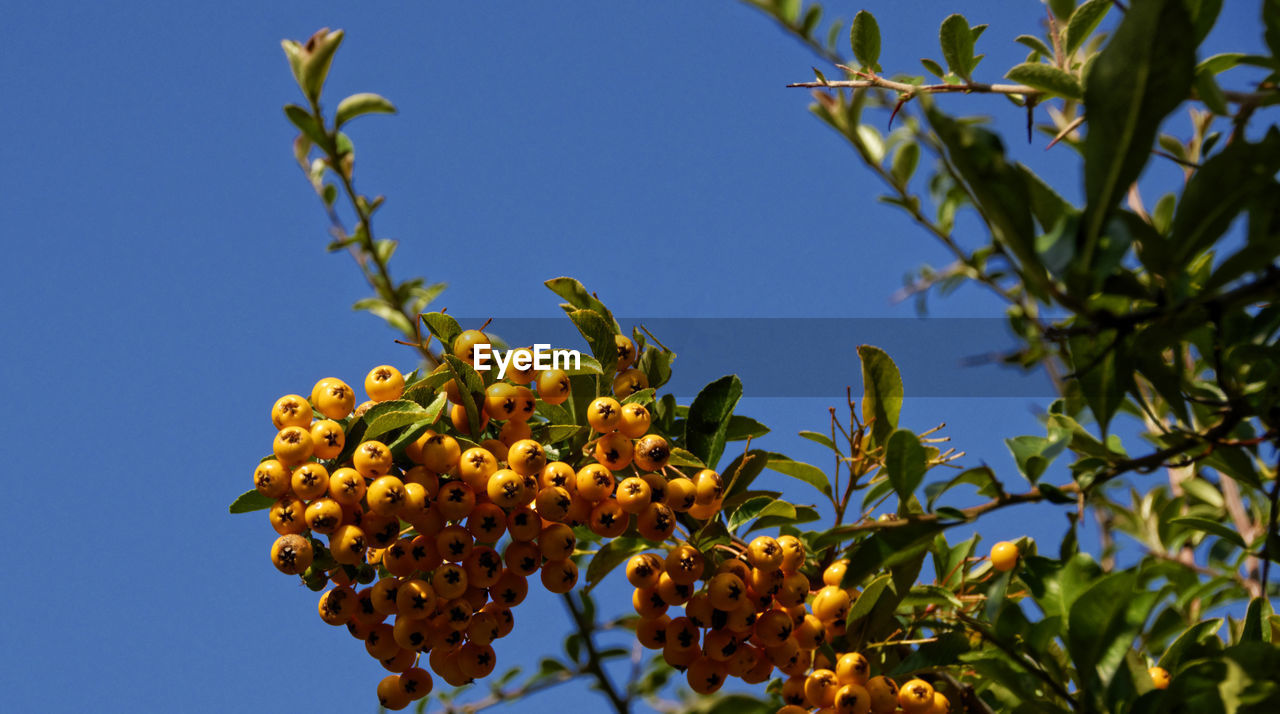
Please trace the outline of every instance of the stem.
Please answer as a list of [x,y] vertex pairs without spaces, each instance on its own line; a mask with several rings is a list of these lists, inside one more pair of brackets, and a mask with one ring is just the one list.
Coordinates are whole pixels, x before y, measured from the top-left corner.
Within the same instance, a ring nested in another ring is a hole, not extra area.
[[[1043,501],[1047,499],[1038,489],[1022,493],[1005,495],[989,502],[961,510],[968,521],[990,512],[1010,506]],[[839,532],[843,534],[863,531],[884,530],[904,527],[915,524],[936,522],[942,519],[939,515],[931,513],[915,514],[890,520],[864,522],[840,527]],[[1075,482],[1058,487],[1065,493],[1075,493],[1080,490]]]
[[[881,88],[905,94],[943,94],[947,93],[1019,95],[1028,99],[1054,96],[1027,85],[972,82],[960,84],[935,84],[917,85],[889,80],[877,75],[861,72],[837,63],[837,67],[863,78],[854,80],[809,81],[786,84],[787,88]],[[1224,90],[1223,94],[1228,101],[1248,107],[1268,98],[1273,92],[1245,92]]]
[[1280,500],[1280,464],[1278,463],[1272,488],[1269,497],[1270,513],[1262,553],[1262,564],[1261,585],[1262,595],[1266,596],[1268,592],[1271,559],[1276,555],[1270,551],[1272,542],[1277,536],[1277,524],[1278,520],[1277,505]]
[[436,714],[459,714],[463,712],[469,714],[495,706],[506,701],[517,700],[557,685],[571,681],[588,674],[580,670],[568,670],[551,677],[510,689],[497,691],[484,698],[471,703],[459,704],[453,702],[447,703],[443,709],[436,710]]
[[1079,705],[1066,688],[1036,662],[1027,660],[1020,652],[985,630],[979,622],[957,611],[958,618],[967,622],[974,631],[978,632],[982,639],[992,644],[1009,656],[1010,660],[1015,662],[1045,683],[1074,709],[1078,709]]
[[562,598],[574,621],[588,654],[588,662],[584,665],[583,670],[595,678],[600,689],[608,698],[614,710],[620,714],[626,714],[629,710],[629,702],[619,695],[603,667],[592,636],[594,623],[588,622],[584,614],[576,605],[570,593],[565,593]]
[[[354,188],[353,180],[343,169],[341,159],[337,153],[336,142],[332,141],[322,148],[357,218],[362,239],[359,252],[352,247],[349,251],[361,269],[368,283],[385,303],[400,314],[409,325],[417,325],[418,315],[410,315],[395,292],[395,286],[386,263],[376,252],[371,210],[359,198]],[[424,361],[433,368],[439,364],[439,360],[426,346],[424,342],[419,341],[416,346]],[[334,229],[346,237],[346,231],[332,206],[325,206]],[[317,101],[311,101],[312,116],[320,126],[324,126],[323,116]],[[376,275],[369,270],[369,261],[376,267]],[[411,339],[414,334],[406,333]]]

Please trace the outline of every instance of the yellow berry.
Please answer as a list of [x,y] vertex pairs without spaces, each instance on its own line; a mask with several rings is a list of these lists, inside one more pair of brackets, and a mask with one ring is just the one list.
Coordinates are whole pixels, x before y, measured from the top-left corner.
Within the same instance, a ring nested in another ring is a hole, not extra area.
[[1001,572],[1006,572],[1015,568],[1019,557],[1019,553],[1016,545],[1007,541],[1002,541],[997,543],[992,547],[991,554],[991,561],[994,568]]
[[366,392],[370,399],[376,402],[381,402],[399,399],[404,392],[405,382],[402,374],[395,367],[388,365],[381,365],[372,369],[365,378],[364,387]]

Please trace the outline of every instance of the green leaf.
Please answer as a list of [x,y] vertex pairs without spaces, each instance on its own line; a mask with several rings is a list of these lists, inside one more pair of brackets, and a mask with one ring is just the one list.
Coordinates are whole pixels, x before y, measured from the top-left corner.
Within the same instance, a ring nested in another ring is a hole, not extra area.
[[484,391],[483,381],[478,374],[471,366],[451,354],[444,354],[443,359],[448,368],[452,372],[457,383],[465,388],[457,390],[463,401],[462,405],[467,413],[470,436],[478,436],[480,432],[480,406]]
[[690,406],[685,425],[685,443],[688,449],[710,468],[714,468],[723,452],[732,413],[742,395],[742,384],[736,375],[727,375],[710,383],[700,391]]
[[434,415],[413,423],[400,432],[398,436],[387,445],[397,460],[405,458],[405,450],[423,434],[433,426],[438,419],[439,414],[447,403],[446,395],[440,393],[432,404],[427,410],[428,414]]
[[1270,614],[1270,605],[1266,599],[1260,596],[1251,599],[1247,608],[1239,642],[1259,642],[1270,641],[1270,626],[1264,628],[1264,621]]
[[1113,4],[1113,0],[1088,0],[1075,9],[1068,22],[1064,49],[1067,55],[1073,55],[1094,32]]
[[919,145],[912,140],[901,145],[895,155],[891,167],[891,174],[897,183],[902,186],[906,186],[914,174],[917,166],[920,153]]
[[335,134],[335,151],[340,157],[354,154],[354,146],[348,135],[340,131]]
[[1115,330],[1106,330],[1094,335],[1082,334],[1071,338],[1069,343],[1074,374],[1079,383],[1086,402],[1105,435],[1110,420],[1123,402],[1132,378],[1127,351],[1127,341],[1119,337]]
[[344,98],[337,107],[335,117],[335,126],[339,127],[352,119],[362,115],[376,113],[395,114],[397,110],[391,102],[379,95],[372,93],[357,93]]
[[821,21],[822,7],[815,4],[808,7],[805,12],[800,24],[800,34],[808,39]]
[[1170,519],[1168,523],[1173,526],[1181,526],[1215,535],[1233,544],[1242,549],[1246,549],[1247,545],[1242,537],[1238,532],[1222,523],[1205,518],[1190,516],[1183,516]]
[[830,481],[822,470],[815,466],[805,463],[795,461],[779,453],[768,452],[767,469],[795,478],[811,485],[829,498],[833,497]]
[[936,585],[919,585],[914,587],[901,602],[901,606],[912,607],[923,605],[932,605],[948,607],[958,609],[962,608],[963,604],[954,593],[947,589]]
[[604,373],[599,361],[590,355],[581,355],[580,364],[575,368],[571,367],[564,370],[568,376],[589,375],[603,375]]
[[655,391],[653,388],[646,388],[633,393],[621,401],[621,404],[637,404],[646,405],[650,404],[654,401]]
[[1006,439],[1005,443],[1014,457],[1020,472],[1033,484],[1037,483],[1050,463],[1064,450],[1069,442],[1068,436],[1060,431],[1055,438],[1050,438],[1031,436],[1022,436]]
[[586,289],[578,280],[567,277],[559,277],[547,280],[544,284],[554,293],[567,301],[569,305],[580,310],[593,310],[605,318],[613,327],[615,332],[621,332],[612,314],[600,300],[590,293]]
[[1200,61],[1196,68],[1196,73],[1207,72],[1215,75],[1240,65],[1247,56],[1242,53],[1219,53],[1206,58]]
[[277,501],[260,493],[256,490],[249,490],[237,497],[229,506],[229,513],[236,514],[251,512],[269,508]]
[[898,369],[890,357],[880,348],[868,345],[858,346],[858,353],[861,360],[863,387],[862,418],[864,423],[870,423],[873,444],[884,445],[897,426],[904,396],[903,384]]
[[327,76],[333,57],[342,41],[344,34],[341,29],[330,33],[318,33],[311,54],[303,58],[302,65],[302,88],[305,95],[313,101],[317,101],[321,94],[322,88]]
[[1195,30],[1196,46],[1200,45],[1212,29],[1222,8],[1223,0],[1186,0],[1192,23]]
[[1040,38],[1030,35],[1023,34],[1016,37],[1015,41],[1027,47],[1044,58],[1053,58],[1053,51]]
[[946,73],[940,65],[934,60],[927,58],[921,58],[920,62],[925,69],[939,78],[945,78]]
[[1263,0],[1262,7],[1262,19],[1264,27],[1264,39],[1271,53],[1272,58],[1280,58],[1280,0]]
[[[936,641],[925,643],[885,674],[892,676],[896,676],[924,670],[936,670],[958,662],[959,657],[970,650],[970,642],[965,634],[958,632],[948,632],[938,636]],[[1057,711],[1046,707],[1045,711]]]
[[284,107],[284,111],[288,119],[309,139],[318,146],[325,147],[329,146],[330,141],[323,129],[309,112],[301,106],[290,104]]
[[1061,20],[1068,20],[1075,8],[1075,0],[1048,0],[1047,4],[1055,16]]
[[1221,617],[1199,622],[1186,629],[1175,641],[1166,648],[1156,664],[1172,673],[1177,671],[1182,662],[1185,652],[1207,638],[1214,635],[1220,628],[1224,621]]
[[887,442],[883,469],[901,500],[905,501],[912,495],[923,479],[927,466],[927,452],[917,436],[910,430],[898,429],[891,434]]
[[684,467],[701,469],[706,467],[705,463],[694,454],[680,447],[672,447],[668,464],[677,467]]
[[[1122,661],[1124,653],[1129,650],[1149,610],[1149,602],[1159,593],[1141,590],[1133,570],[1104,575],[1085,590],[1071,607],[1066,632],[1068,650],[1078,670],[1086,682],[1107,681]],[[1097,684],[1085,688],[1097,690]]]
[[974,44],[974,38],[968,22],[962,15],[952,14],[944,20],[941,26],[939,35],[942,54],[951,72],[959,76],[967,81],[971,79],[970,74],[973,62]]
[[733,533],[749,521],[766,516],[777,516],[790,519],[795,516],[795,507],[785,501],[763,496],[758,496],[748,500],[731,513],[727,521],[728,530]]
[[849,609],[846,622],[851,627],[857,621],[871,613],[879,598],[885,589],[892,581],[892,577],[889,573],[877,577],[868,583]]
[[881,48],[881,39],[878,24],[873,15],[865,10],[860,10],[854,17],[851,27],[851,42],[853,54],[862,67],[872,71],[876,70]]
[[1002,609],[1006,602],[1006,593],[1013,574],[1012,570],[996,573],[994,578],[988,584],[984,614],[988,622],[995,624],[998,620]]
[[813,522],[819,520],[819,513],[811,506],[794,505],[795,516],[788,517],[771,515],[761,516],[747,529],[747,533],[759,530],[787,527],[794,527],[798,524]]
[[1100,567],[1088,554],[1079,553],[1063,561],[1053,560],[1037,556],[1027,556],[1023,558],[1023,568],[1020,575],[1027,584],[1036,602],[1046,617],[1058,617],[1066,622],[1071,609],[1079,597],[1101,573]]
[[371,297],[362,299],[353,304],[352,309],[356,311],[368,311],[383,319],[399,331],[407,335],[413,335],[413,325],[407,320],[403,314],[380,298]]
[[993,471],[986,465],[969,469],[948,481],[931,483],[925,487],[927,502],[926,508],[932,511],[935,502],[945,492],[958,485],[967,484],[978,486],[980,494],[994,499],[1000,495],[1002,491]]
[[1182,0],[1149,0],[1132,5],[1105,48],[1091,64],[1085,81],[1085,112],[1090,121],[1084,145],[1086,207],[1081,264],[1086,271],[1092,267],[1093,251],[1114,208],[1146,165],[1162,120],[1188,97],[1194,73],[1195,57],[1194,31]]
[[[889,569],[922,556],[936,534],[944,530],[946,525],[930,521],[919,521],[877,531],[859,543],[849,557],[843,587],[849,587],[855,585],[871,574],[883,569]],[[845,540],[853,532],[850,527],[836,527],[814,540],[814,550]]]
[[412,400],[425,407],[429,405],[436,396],[437,391],[446,383],[453,380],[453,376],[446,366],[441,365],[430,373],[407,386],[403,397]]
[[1083,97],[1083,90],[1078,80],[1074,75],[1051,65],[1040,63],[1023,63],[1012,67],[1006,75],[1009,79],[1048,93],[1069,99],[1078,100]]
[[731,416],[726,435],[726,441],[739,441],[749,438],[758,438],[764,436],[770,432],[769,428],[755,419],[741,415],[735,414]]
[[610,572],[636,554],[655,547],[648,541],[640,538],[624,537],[619,537],[611,540],[607,543],[591,558],[586,571],[586,582],[588,591],[596,585]]
[[570,318],[588,343],[594,357],[600,363],[602,374],[613,375],[617,365],[618,351],[614,329],[601,313],[594,310],[581,309],[569,313]]
[[561,442],[572,438],[583,431],[586,427],[575,425],[563,425],[557,424],[546,426],[546,442],[553,444]]
[[[1175,248],[1172,265],[1182,265],[1214,245],[1240,213],[1267,189],[1275,184],[1274,176],[1280,169],[1280,132],[1272,131],[1259,143],[1233,142],[1206,161],[1200,169],[1193,173],[1178,203],[1172,227],[1172,242]],[[1231,191],[1222,191],[1223,186],[1231,186]]]
[[652,388],[660,388],[668,382],[671,376],[671,364],[675,356],[674,353],[658,349],[650,348],[642,352],[637,368],[643,372]]
[[820,444],[838,453],[840,453],[838,448],[829,436],[819,433],[811,431],[801,431],[797,434],[802,437]]
[[964,512],[963,510],[947,506],[942,506],[937,508],[935,512],[939,517],[956,521],[968,521],[971,517]]
[[1201,71],[1196,73],[1195,82],[1196,93],[1206,107],[1219,116],[1229,116],[1231,112],[1227,103],[1227,99],[1225,94],[1218,84],[1214,75],[1208,72]]
[[430,417],[429,412],[414,401],[401,399],[377,403],[363,416],[368,425],[364,437],[366,439],[375,439],[388,432]]
[[933,102],[924,102],[926,118],[945,146],[952,162],[976,198],[996,242],[1009,249],[1021,264],[1021,271],[1029,291],[1040,298],[1048,295],[1048,279],[1038,257],[1035,244],[1036,231],[1031,211],[1032,201],[1031,191],[1022,171],[1006,159],[1003,144],[998,134],[956,120],[940,111]]
[[454,340],[461,334],[462,329],[458,322],[451,316],[440,312],[430,312],[421,315],[421,319],[429,331],[442,345],[448,351],[452,350]]
[[1048,231],[1053,229],[1068,217],[1077,213],[1074,207],[1030,169],[1022,164],[1016,164],[1016,169],[1026,185],[1031,199],[1031,211],[1036,220],[1044,230]]

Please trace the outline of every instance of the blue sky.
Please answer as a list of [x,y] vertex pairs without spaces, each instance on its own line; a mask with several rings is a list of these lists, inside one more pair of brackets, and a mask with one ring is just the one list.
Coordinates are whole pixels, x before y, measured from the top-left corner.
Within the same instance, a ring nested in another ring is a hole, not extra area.
[[[380,235],[402,240],[392,271],[450,283],[437,305],[461,316],[553,317],[559,310],[541,281],[561,274],[579,277],[623,317],[912,317],[913,308],[888,301],[906,271],[946,256],[901,215],[873,200],[879,188],[840,141],[806,112],[807,95],[784,84],[810,78],[811,55],[747,6],[723,0],[697,3],[250,3],[6,3],[0,190],[6,201],[0,379],[11,405],[0,421],[6,434],[12,554],[0,682],[10,711],[279,711],[281,707],[369,712],[381,670],[348,635],[317,620],[314,595],[274,572],[266,556],[272,533],[264,518],[225,514],[272,437],[267,411],[278,394],[304,392],[322,375],[358,381],[376,363],[412,364],[384,323],[349,306],[367,292],[348,256],[328,254],[321,208],[294,165],[282,104],[299,100],[278,43],[328,25],[348,31],[325,96],[374,90],[398,104],[400,116],[364,118],[351,126],[360,190],[390,197],[378,220]],[[990,80],[1026,54],[1011,38],[1036,31],[1044,9],[1039,2],[957,2],[868,2],[886,37],[881,63],[888,72],[918,72],[918,57],[937,56],[936,27],[949,11],[992,25],[978,45]],[[1036,431],[1032,399],[921,398],[908,401],[904,425],[921,430],[946,420],[957,447],[1010,472],[1001,437]],[[775,427],[767,447],[817,460],[821,455],[790,434],[826,425],[826,408],[843,397],[748,399],[742,409]],[[557,645],[567,625],[557,600],[532,596],[500,653],[504,663],[530,662]],[[1258,48],[1257,3],[1229,3],[1211,49]],[[1055,551],[1062,520],[1036,520],[1023,511],[983,526],[991,539],[1035,535]],[[999,306],[974,290],[932,302],[935,316],[993,316]],[[1039,141],[1011,148],[1057,182],[1076,183],[1064,154],[1045,153]],[[1021,126],[1001,99],[950,97],[947,106],[997,114],[1001,127]],[[595,696],[569,687],[509,709],[539,712],[553,698]],[[856,382],[855,355],[833,354],[829,369]],[[849,18],[861,5],[831,2],[827,11]],[[604,587],[601,597],[622,607],[624,588]]]

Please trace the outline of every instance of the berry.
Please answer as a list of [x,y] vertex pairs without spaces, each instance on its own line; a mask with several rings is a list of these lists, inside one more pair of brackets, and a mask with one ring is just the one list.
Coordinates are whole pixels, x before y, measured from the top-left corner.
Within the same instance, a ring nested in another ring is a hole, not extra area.
[[890,714],[898,708],[898,700],[899,688],[893,680],[884,676],[877,676],[869,679],[865,687],[871,699],[871,710],[877,714]]
[[364,385],[366,393],[372,401],[379,402],[394,400],[400,398],[404,391],[405,383],[403,376],[395,367],[388,365],[381,365],[372,369],[365,378]]
[[932,707],[934,699],[934,688],[927,682],[916,677],[902,685],[898,695],[898,704],[906,714],[924,714]]
[[476,330],[465,330],[455,338],[451,347],[452,354],[460,360],[470,365],[474,365],[474,347],[481,345],[491,346],[490,340],[483,332]]
[[298,426],[287,426],[279,431],[273,441],[273,452],[281,464],[288,466],[296,466],[306,461],[313,456],[314,446],[309,429]]
[[1015,568],[1019,557],[1019,553],[1016,545],[1007,541],[1002,541],[997,543],[992,547],[991,554],[991,562],[993,567],[1000,572],[1006,572]]
[[567,401],[571,393],[571,384],[568,376],[563,370],[557,369],[543,370],[536,379],[537,395],[542,401],[552,405],[558,405]]
[[392,674],[382,678],[377,687],[377,697],[380,705],[389,710],[401,710],[407,707],[412,700],[402,685],[401,675]]
[[338,422],[329,419],[325,419],[313,423],[310,427],[310,433],[313,443],[313,455],[320,459],[333,459],[341,453],[345,444],[345,433]]
[[271,411],[272,422],[277,430],[290,426],[302,427],[306,428],[310,426],[313,416],[312,406],[301,395],[291,394],[282,397],[275,402]]
[[276,568],[283,573],[293,575],[299,574],[306,570],[311,564],[313,559],[313,548],[307,539],[295,534],[289,534],[279,537],[273,544],[271,550],[271,559]]
[[621,405],[614,399],[607,397],[599,397],[591,402],[587,408],[587,419],[590,426],[595,432],[606,433],[616,430],[621,421]]
[[834,700],[834,706],[836,714],[869,714],[871,707],[870,695],[864,687],[855,683],[842,685],[837,691]]
[[364,477],[374,479],[387,474],[392,465],[392,453],[386,445],[380,442],[371,440],[363,442],[356,448],[352,458],[354,468]]
[[613,471],[619,471],[626,468],[632,462],[633,454],[633,448],[631,440],[619,432],[614,432],[604,435],[597,439],[592,455],[598,463]]
[[612,390],[617,399],[624,399],[649,387],[648,379],[644,373],[637,369],[627,369],[616,376],[612,383]]
[[319,381],[313,389],[311,400],[317,410],[328,419],[335,420],[341,420],[351,414],[355,404],[355,391],[343,381],[333,378],[326,378]]
[[635,442],[633,459],[636,466],[645,471],[657,471],[665,467],[670,457],[670,447],[665,438],[655,434],[648,434]]
[[617,371],[622,372],[628,369],[634,362],[636,358],[636,352],[634,344],[630,339],[623,335],[615,335],[614,337],[617,350]]
[[273,499],[278,499],[290,492],[291,480],[289,471],[277,459],[268,459],[259,463],[254,472],[254,485],[256,490],[263,495]]

